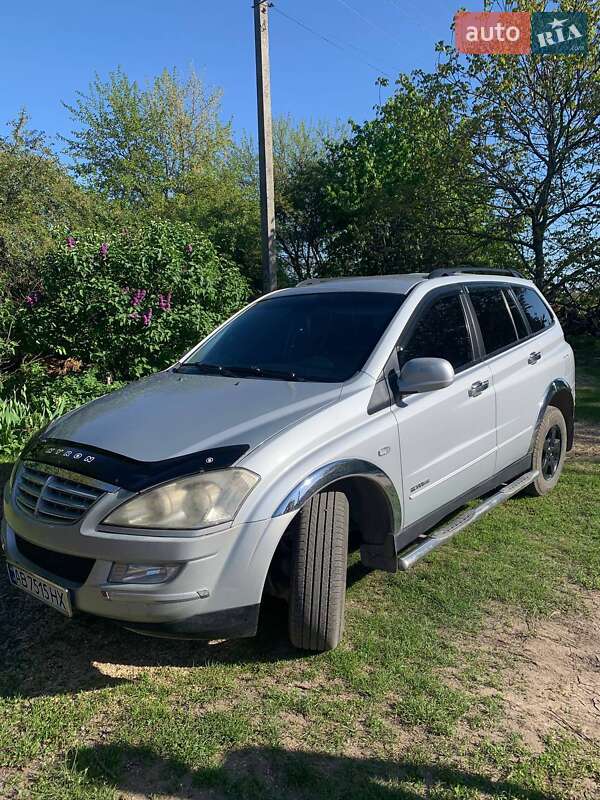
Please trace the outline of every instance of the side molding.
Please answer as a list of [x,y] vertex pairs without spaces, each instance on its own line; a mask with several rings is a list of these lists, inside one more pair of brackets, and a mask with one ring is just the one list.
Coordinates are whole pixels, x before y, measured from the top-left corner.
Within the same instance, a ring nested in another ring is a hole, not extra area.
[[[539,412],[537,420],[535,425],[529,450],[528,453],[533,453],[535,443],[544,415],[554,396],[562,391],[568,391],[572,399],[573,395],[572,387],[563,379],[557,378],[550,385],[547,390]],[[566,421],[569,440],[572,443],[573,429],[573,419]]]
[[346,459],[330,463],[319,468],[309,475],[290,492],[277,508],[273,515],[275,517],[298,510],[311,497],[326,487],[343,478],[360,477],[368,479],[379,485],[388,501],[393,519],[394,532],[399,531],[401,524],[401,503],[393,483],[385,472],[371,463],[360,459]]

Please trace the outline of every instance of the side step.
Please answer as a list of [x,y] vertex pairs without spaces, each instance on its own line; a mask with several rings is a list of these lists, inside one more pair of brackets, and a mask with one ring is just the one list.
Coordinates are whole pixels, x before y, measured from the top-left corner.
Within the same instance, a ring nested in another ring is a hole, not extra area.
[[406,549],[398,558],[398,568],[403,571],[408,570],[424,557],[435,549],[449,540],[457,533],[480,518],[485,514],[503,502],[521,491],[534,481],[540,471],[532,470],[506,485],[493,495],[481,502],[478,506],[468,509],[452,519],[449,523],[434,530]]

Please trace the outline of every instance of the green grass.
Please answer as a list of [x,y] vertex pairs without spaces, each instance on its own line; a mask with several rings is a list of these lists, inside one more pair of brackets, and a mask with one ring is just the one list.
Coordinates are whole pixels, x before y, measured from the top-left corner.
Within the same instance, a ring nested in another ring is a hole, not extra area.
[[[271,798],[304,798],[366,800],[449,800],[585,798],[583,786],[600,786],[600,756],[591,745],[556,730],[534,753],[506,723],[505,688],[511,683],[512,665],[500,653],[483,652],[478,635],[492,614],[500,622],[526,618],[532,626],[553,614],[583,613],[581,590],[600,590],[600,463],[570,462],[556,491],[544,499],[517,498],[500,507],[406,574],[365,573],[354,556],[350,571],[346,633],[340,648],[328,654],[304,657],[286,643],[285,610],[275,603],[264,612],[258,639],[210,643],[161,641],[136,637],[102,621],[81,618],[69,621],[0,583],[0,797],[39,800],[115,800],[120,797]],[[583,405],[592,418],[599,396],[594,347],[581,361],[592,388]]]

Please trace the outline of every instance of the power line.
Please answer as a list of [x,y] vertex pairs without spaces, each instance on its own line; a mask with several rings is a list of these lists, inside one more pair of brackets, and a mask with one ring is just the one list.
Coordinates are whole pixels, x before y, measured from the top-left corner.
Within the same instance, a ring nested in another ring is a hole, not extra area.
[[418,27],[423,31],[431,35],[431,30],[425,26],[423,22],[414,16],[406,16],[406,4],[398,0],[386,0],[388,4],[401,13],[405,20],[409,23]]
[[[353,45],[340,42],[333,39],[319,32],[302,21],[283,11],[276,6],[272,6],[272,10],[296,24],[298,26],[309,32],[328,44],[345,53],[350,48],[359,52],[365,52]],[[357,58],[379,74],[391,80],[391,76],[381,68],[369,61],[355,56]]]
[[396,43],[399,46],[400,42],[386,30],[365,16],[349,3],[344,0],[337,0],[337,2],[355,14],[357,17],[377,31]]

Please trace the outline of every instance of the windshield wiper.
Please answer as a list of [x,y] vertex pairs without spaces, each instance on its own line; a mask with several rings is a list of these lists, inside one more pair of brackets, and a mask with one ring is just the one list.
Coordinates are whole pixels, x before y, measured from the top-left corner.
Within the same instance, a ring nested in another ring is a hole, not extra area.
[[227,377],[248,377],[297,381],[306,380],[292,371],[271,369],[255,366],[233,365],[225,365],[201,362],[189,362],[181,364],[175,368],[175,372],[192,372],[198,374],[221,375]]
[[250,365],[251,366],[237,365],[227,365],[225,369],[241,376],[283,380],[290,381],[300,381],[304,379],[291,370],[282,370],[266,368]]
[[237,373],[221,365],[201,362],[184,362],[174,369],[177,372],[193,372],[197,374],[220,375],[227,377],[241,377]]

